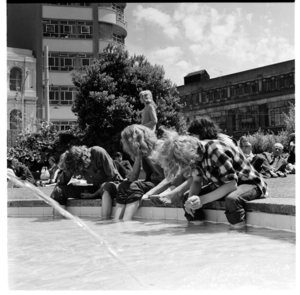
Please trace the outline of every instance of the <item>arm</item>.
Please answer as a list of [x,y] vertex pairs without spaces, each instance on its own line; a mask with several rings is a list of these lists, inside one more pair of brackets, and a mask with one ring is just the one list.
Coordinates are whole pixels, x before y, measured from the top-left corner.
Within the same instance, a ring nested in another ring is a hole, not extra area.
[[145,194],[143,195],[142,199],[148,199],[150,195],[157,194],[165,190],[169,187],[170,183],[171,182],[166,179],[165,179],[160,182],[160,183]]
[[200,193],[202,186],[202,177],[197,175],[193,175],[193,180],[190,187],[189,193],[189,197],[196,195],[198,195]]
[[97,162],[97,169],[103,169],[107,178],[105,181],[111,181],[116,176],[116,172],[117,172],[112,159],[109,155],[106,150],[100,147],[94,147],[91,153],[93,153],[93,155],[95,158]]
[[60,171],[60,169],[57,169],[54,174],[53,177],[50,182],[53,183],[55,183],[57,179],[58,174]]
[[72,175],[71,174],[67,174],[64,170],[60,175],[57,181],[57,185],[67,185],[71,179],[72,177]]
[[200,200],[202,205],[212,202],[216,200],[220,199],[226,195],[236,190],[237,190],[237,182],[234,180],[231,181],[227,183],[226,183],[219,187],[215,190],[211,192],[200,196]]
[[138,179],[140,173],[141,167],[141,159],[140,157],[136,157],[134,162],[132,170],[127,176],[128,180],[132,182]]
[[156,125],[158,121],[156,112],[155,108],[151,103],[148,108],[149,115],[150,117],[150,121],[144,124],[143,125],[150,128],[151,130],[155,125],[156,127]]

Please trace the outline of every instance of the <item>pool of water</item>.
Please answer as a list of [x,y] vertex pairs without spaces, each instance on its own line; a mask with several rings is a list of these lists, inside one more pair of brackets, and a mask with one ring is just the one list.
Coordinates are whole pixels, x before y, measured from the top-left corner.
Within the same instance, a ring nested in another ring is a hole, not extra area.
[[87,233],[70,220],[59,218],[8,218],[8,269],[9,289],[14,290],[164,290],[239,289],[249,290],[268,289],[280,290],[296,288],[295,233],[249,227],[241,230],[232,230],[228,225],[207,223],[200,226],[174,222],[136,220],[128,222],[103,221],[95,219],[83,219],[88,226],[102,237],[123,259],[142,284],[137,283],[123,265],[119,263]]

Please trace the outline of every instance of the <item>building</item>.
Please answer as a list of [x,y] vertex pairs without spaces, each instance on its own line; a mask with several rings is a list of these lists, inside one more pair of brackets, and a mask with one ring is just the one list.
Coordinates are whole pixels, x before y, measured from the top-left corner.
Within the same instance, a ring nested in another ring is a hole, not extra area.
[[8,142],[13,139],[16,133],[27,132],[31,132],[35,131],[36,115],[36,102],[38,99],[36,91],[36,61],[31,50],[7,47],[7,120]]
[[90,64],[93,58],[98,58],[101,51],[110,43],[116,42],[124,45],[127,34],[127,24],[124,12],[127,3],[39,3],[13,4],[7,3],[7,43],[9,47],[24,48],[32,50],[37,62],[37,75],[36,88],[38,100],[37,105],[37,118],[43,118],[44,108],[43,92],[44,78],[44,48],[48,45],[49,82],[50,120],[61,130],[68,129],[77,119],[71,109],[76,93],[76,89],[71,80],[70,71]]
[[224,133],[238,138],[244,134],[257,132],[259,128],[262,130],[271,130],[275,132],[283,128],[284,118],[283,114],[288,112],[290,103],[295,103],[295,60],[288,61],[274,64],[245,71],[210,79],[209,74],[204,70],[191,73],[184,77],[184,85],[177,87],[182,102],[184,102],[185,106],[182,112],[189,124],[197,115],[208,115],[218,123]]

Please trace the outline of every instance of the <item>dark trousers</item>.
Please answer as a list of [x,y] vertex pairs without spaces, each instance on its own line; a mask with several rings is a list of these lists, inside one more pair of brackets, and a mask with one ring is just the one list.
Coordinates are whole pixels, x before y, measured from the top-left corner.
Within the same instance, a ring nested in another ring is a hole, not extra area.
[[147,181],[136,181],[132,182],[128,181],[123,181],[119,186],[116,200],[118,204],[122,204],[125,205],[140,200],[145,193],[152,189],[155,185],[154,183]]
[[[225,200],[225,212],[227,219],[229,223],[234,224],[244,221],[246,212],[245,211],[244,206],[246,202],[256,199],[258,199],[261,197],[261,193],[257,187],[257,186],[250,184],[242,184],[238,185],[237,189],[221,199],[219,200]],[[185,211],[184,204],[188,197],[188,192],[183,197],[183,208],[185,212],[185,216],[189,221],[196,220],[205,220],[203,209],[202,208],[198,209],[194,212],[194,217],[193,217]],[[209,184],[208,186],[203,187],[201,191],[200,196],[208,193],[214,190],[212,188]]]
[[60,204],[62,205],[66,205],[67,200],[70,198],[76,199],[80,199],[82,193],[89,193],[94,194],[97,190],[101,189],[101,191],[96,198],[101,198],[104,191],[108,191],[109,192],[111,197],[116,197],[117,189],[117,185],[119,184],[112,182],[106,182],[99,186],[83,186],[63,185],[59,185],[55,187],[50,196],[52,198]]

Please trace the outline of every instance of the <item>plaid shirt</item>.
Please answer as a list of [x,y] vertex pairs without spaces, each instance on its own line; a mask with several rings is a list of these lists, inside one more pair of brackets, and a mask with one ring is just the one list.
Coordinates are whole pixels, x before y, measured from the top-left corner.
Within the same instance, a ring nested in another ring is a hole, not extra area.
[[212,181],[215,186],[218,187],[233,180],[236,180],[238,185],[245,184],[255,184],[261,192],[262,196],[266,195],[267,189],[267,184],[264,180],[261,174],[257,172],[245,157],[241,150],[233,145],[227,145],[224,141],[214,140],[206,140],[199,143],[198,153],[202,159],[196,163],[196,167],[202,176],[209,181]]

